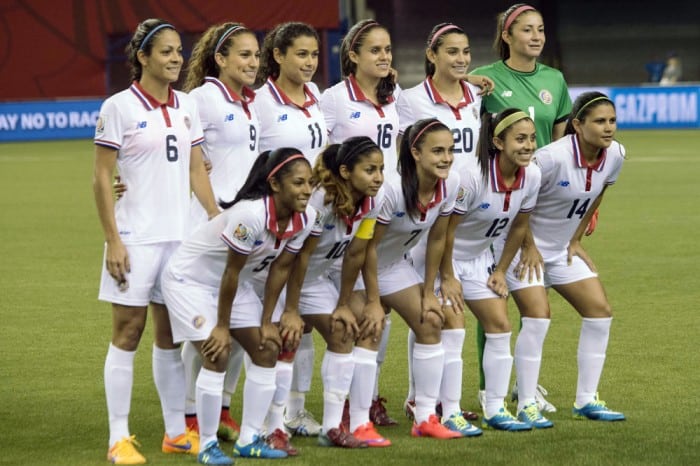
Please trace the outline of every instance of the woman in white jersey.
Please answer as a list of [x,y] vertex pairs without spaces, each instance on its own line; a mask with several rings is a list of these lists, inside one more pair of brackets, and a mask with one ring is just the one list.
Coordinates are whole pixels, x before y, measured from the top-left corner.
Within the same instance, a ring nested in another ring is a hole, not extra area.
[[[166,431],[162,445],[163,452],[198,453],[197,435],[187,430],[179,405],[184,396],[184,387],[173,387],[169,384],[182,370],[179,347],[173,343],[167,312],[160,291],[160,275],[167,259],[185,234],[192,190],[212,218],[218,211],[202,160],[202,131],[194,99],[169,87],[178,79],[183,61],[180,37],[173,26],[159,19],[149,19],[140,23],[126,49],[134,81],[129,88],[107,99],[102,106],[96,129],[94,185],[95,200],[106,243],[99,299],[112,303],[112,338],[106,358],[104,372],[110,431],[108,459],[115,464],[141,464],[147,461],[136,449],[135,437],[130,434],[128,425],[133,377],[134,356],[146,322],[147,308],[150,302],[153,312],[155,339],[153,354],[154,379],[161,399]],[[112,177],[116,166],[123,181],[131,187],[115,205],[112,193]]]
[[[425,63],[426,79],[415,87],[402,91],[397,102],[402,134],[406,127],[421,118],[436,117],[451,129],[455,143],[453,169],[460,171],[462,166],[477,167],[476,151],[480,125],[481,90],[466,81],[471,58],[468,37],[460,27],[451,23],[440,23],[433,28],[427,38]],[[449,372],[454,374],[454,378],[445,389],[453,391],[458,403],[461,396],[462,364],[461,354],[464,340],[464,320],[463,313],[447,313],[443,333],[443,343],[447,340],[451,343],[443,345],[452,352],[452,367]],[[406,413],[409,418],[413,418],[414,400],[414,390],[410,355],[416,335],[409,331],[408,342],[409,366],[409,391],[404,407]],[[479,415],[466,411],[462,415],[468,420],[477,420]],[[468,425],[455,417],[453,427]],[[438,414],[442,415],[443,404],[439,404]],[[450,414],[444,413],[448,419]],[[491,83],[485,88],[490,89]]]
[[565,137],[538,150],[534,159],[541,171],[542,182],[536,207],[531,216],[530,226],[537,251],[530,251],[532,244],[528,241],[523,248],[523,256],[540,254],[544,262],[544,285],[555,290],[571,304],[583,318],[577,355],[578,369],[578,380],[573,412],[574,418],[608,421],[625,420],[624,414],[607,409],[604,402],[598,399],[598,385],[602,372],[612,318],[611,308],[593,262],[581,245],[581,239],[594,212],[598,207],[607,188],[617,180],[625,157],[624,147],[614,139],[616,128],[616,114],[613,102],[604,94],[597,92],[587,92],[577,98],[566,126]]
[[[216,200],[228,202],[233,199],[245,180],[258,154],[259,123],[253,104],[255,94],[251,87],[254,83],[259,64],[259,49],[256,35],[240,23],[229,22],[210,27],[195,44],[188,65],[188,72],[184,87],[197,102],[204,135],[203,152],[211,164],[210,179]],[[240,428],[230,415],[230,398],[236,387],[243,360],[243,350],[234,342],[226,377],[219,432],[221,438],[230,442],[237,439]],[[186,422],[191,429],[197,429],[195,409],[195,380],[201,366],[199,353],[190,342],[183,344],[183,360],[185,364],[187,388]],[[192,232],[206,220],[201,205],[194,197],[192,201],[190,227]]]
[[234,457],[287,458],[287,452],[269,447],[262,435],[263,424],[275,390],[275,366],[282,342],[273,312],[280,292],[286,281],[296,254],[309,234],[315,221],[315,211],[309,206],[311,170],[307,160],[297,149],[283,148],[261,153],[256,160],[246,181],[233,201],[220,204],[225,209],[222,214],[201,227],[180,246],[170,259],[163,275],[163,292],[168,303],[175,342],[190,341],[201,352],[203,364],[196,381],[196,408],[202,446],[198,461],[205,464],[233,464],[232,460],[220,450],[217,438],[225,371],[228,364],[231,336],[241,345],[250,359],[243,394],[243,413],[240,435],[234,447]]
[[[312,80],[318,66],[319,40],[316,30],[308,24],[296,22],[278,24],[265,37],[262,48],[261,62],[256,81],[261,86],[256,92],[255,106],[260,119],[260,150],[269,150],[279,147],[291,145],[301,150],[313,166],[318,155],[327,144],[327,131],[319,103],[320,92]],[[305,409],[305,395],[310,389],[314,365],[314,350],[311,326],[307,326],[298,349],[281,355],[286,362],[294,361],[294,366],[290,392],[281,386],[275,397],[274,404],[286,404],[286,428],[296,435],[318,435],[321,427],[312,414]],[[277,397],[289,397],[284,400]]]

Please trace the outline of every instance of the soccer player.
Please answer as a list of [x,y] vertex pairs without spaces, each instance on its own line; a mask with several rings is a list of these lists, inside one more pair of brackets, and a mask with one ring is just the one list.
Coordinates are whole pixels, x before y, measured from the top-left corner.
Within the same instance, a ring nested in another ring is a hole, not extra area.
[[[372,398],[378,343],[384,319],[384,313],[378,299],[373,302],[350,302],[355,281],[368,256],[374,252],[367,251],[382,198],[380,189],[383,182],[383,154],[379,147],[367,136],[350,137],[341,144],[330,144],[318,157],[314,171],[315,189],[310,202],[320,214],[320,235],[309,238],[299,256],[298,267],[293,270],[288,286],[286,307],[298,309],[305,321],[320,332],[327,344],[321,371],[324,387],[323,429],[318,439],[319,445],[349,448],[390,446],[391,442],[378,433],[369,419],[369,410]],[[340,426],[347,394],[350,393],[350,416],[348,430]],[[364,268],[376,279],[376,260],[374,269]]]
[[[536,127],[537,147],[542,147],[552,141],[562,137],[567,117],[571,111],[571,103],[566,82],[561,72],[538,62],[545,43],[544,23],[541,13],[532,6],[522,3],[513,5],[497,17],[494,48],[501,60],[475,69],[473,73],[490,77],[495,83],[495,91],[482,99],[482,112],[497,113],[509,107],[518,108],[526,112],[534,122]],[[484,393],[484,377],[482,363],[482,356],[485,339],[482,325],[477,325],[477,346],[479,351],[480,387],[479,398],[483,409]],[[537,399],[540,409],[549,412],[556,411],[555,407],[544,398],[547,391],[538,387]],[[517,387],[512,394],[517,398]]]
[[247,179],[232,202],[221,203],[224,213],[201,227],[176,250],[163,273],[163,291],[168,304],[175,342],[191,341],[201,353],[203,364],[196,381],[196,407],[202,446],[198,461],[204,464],[234,464],[221,450],[217,438],[225,371],[228,364],[231,336],[241,345],[250,359],[247,369],[243,397],[243,413],[240,435],[234,447],[234,457],[284,458],[288,456],[287,452],[269,447],[262,435],[263,424],[275,391],[276,363],[282,342],[273,311],[280,292],[286,282],[295,256],[315,225],[315,211],[308,204],[311,192],[311,170],[307,160],[297,149],[281,148],[258,156]]
[[446,230],[456,197],[459,183],[458,176],[449,170],[452,164],[453,137],[449,128],[435,119],[424,119],[407,128],[399,156],[399,178],[388,178],[385,183],[385,198],[380,211],[373,239],[377,249],[378,286],[365,285],[368,298],[377,293],[381,298],[382,306],[396,310],[416,335],[413,363],[416,392],[415,422],[412,428],[412,435],[417,437],[456,438],[463,436],[442,425],[434,413],[443,370],[444,353],[441,342],[441,330],[444,320],[443,306],[433,292],[433,287],[423,287],[423,279],[414,267],[408,256],[409,251],[427,234],[428,239],[425,257],[425,282],[433,284],[444,249]]
[[[483,116],[478,150],[479,170],[465,167],[460,171],[461,188],[448,235],[448,252],[452,251],[452,262],[446,254],[440,271],[443,289],[461,289],[467,305],[486,331],[486,342],[483,359],[486,399],[482,427],[510,431],[532,430],[531,424],[517,420],[504,406],[513,362],[510,350],[511,331],[508,316],[506,299],[508,292],[505,274],[526,234],[530,212],[534,208],[540,183],[539,169],[529,164],[536,148],[534,124],[528,114],[516,109],[507,109],[493,117],[489,113]],[[501,253],[495,260],[491,247],[498,238],[506,238]]]
[[[260,120],[260,150],[268,150],[291,145],[299,149],[313,166],[317,156],[327,144],[327,133],[324,119],[319,104],[320,91],[311,80],[318,66],[319,40],[316,30],[305,23],[291,22],[278,25],[267,34],[263,43],[260,68],[255,83],[262,85],[256,92],[255,107]],[[305,397],[310,388],[314,365],[314,348],[310,325],[305,331],[298,348],[283,355],[287,363],[293,361],[293,373],[291,377],[291,391],[280,387],[273,400],[273,406],[286,405],[286,428],[296,435],[313,436],[320,434],[321,426],[311,413],[305,409]],[[282,365],[277,369],[280,383],[289,379],[287,374],[288,366]]]
[[[194,192],[210,218],[217,215],[218,211],[202,159],[202,131],[195,101],[185,94],[172,89],[170,85],[177,81],[183,62],[180,36],[172,25],[160,19],[148,19],[139,24],[126,49],[133,79],[131,87],[108,98],[102,105],[95,135],[95,165],[93,186],[98,213],[105,237],[105,254],[98,299],[112,304],[112,338],[106,358],[104,373],[110,432],[108,461],[118,464],[141,464],[147,461],[136,448],[138,444],[128,427],[135,353],[145,326],[148,304],[152,307],[154,326],[153,371],[162,406],[165,428],[162,451],[198,454],[198,435],[186,428],[182,405],[185,396],[184,387],[172,383],[183,371],[179,347],[173,343],[167,311],[160,290],[160,277],[165,263],[185,234],[190,202],[190,191]],[[112,192],[112,178],[115,166],[130,189],[115,205]]]
[[597,390],[602,372],[612,319],[612,311],[592,260],[582,246],[581,240],[593,212],[597,209],[607,188],[616,182],[625,157],[625,148],[614,139],[616,128],[616,114],[613,102],[604,93],[588,92],[577,97],[565,129],[565,137],[538,150],[534,159],[541,171],[542,181],[536,206],[531,215],[530,226],[537,251],[532,251],[532,242],[526,242],[522,252],[522,256],[542,257],[544,262],[544,285],[554,289],[575,308],[582,318],[578,350],[578,380],[573,412],[574,418],[607,421],[625,420],[624,414],[610,410],[598,397]]
[[[198,103],[199,114],[204,134],[203,152],[211,164],[210,179],[216,200],[228,202],[233,199],[245,180],[258,154],[259,125],[257,115],[252,105],[255,95],[252,89],[259,63],[259,49],[256,35],[240,23],[228,22],[208,28],[194,46],[188,66],[188,72],[184,88]],[[240,428],[230,414],[230,400],[236,386],[243,361],[243,350],[234,342],[227,370],[219,430],[219,435],[223,440],[236,441]],[[195,380],[201,366],[199,351],[187,341],[183,346],[182,356],[185,364],[187,387],[186,421],[191,429],[197,429],[195,409]],[[192,198],[190,226],[192,231],[207,220],[200,203]]]

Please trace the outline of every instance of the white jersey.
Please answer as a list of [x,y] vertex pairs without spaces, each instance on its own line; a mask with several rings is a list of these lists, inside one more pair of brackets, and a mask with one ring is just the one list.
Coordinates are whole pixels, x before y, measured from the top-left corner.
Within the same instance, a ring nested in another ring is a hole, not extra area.
[[461,185],[455,206],[454,213],[462,216],[456,230],[453,251],[453,259],[457,261],[467,261],[478,257],[496,241],[505,241],[510,230],[514,218],[521,212],[531,212],[535,207],[540,186],[540,170],[533,164],[519,168],[514,181],[509,187],[504,184],[498,165],[499,154],[490,159],[488,181],[484,180],[479,169],[465,169],[460,172]]
[[419,120],[427,118],[436,118],[447,126],[452,131],[455,144],[453,169],[461,170],[462,166],[471,167],[478,167],[476,151],[481,124],[480,117],[481,98],[478,88],[462,80],[463,98],[456,107],[447,102],[439,93],[430,76],[421,83],[400,93],[397,105],[400,121],[400,135],[404,133],[405,129]]
[[260,152],[286,147],[295,148],[301,151],[313,167],[318,154],[327,146],[327,132],[324,118],[319,103],[319,91],[315,83],[308,83],[304,88],[307,99],[303,106],[296,105],[275,83],[272,79],[268,79],[264,85],[257,90],[254,105],[260,121]]
[[394,96],[390,96],[387,104],[380,106],[376,105],[368,99],[357,84],[353,75],[325,90],[321,97],[321,106],[329,133],[329,143],[341,143],[350,137],[359,136],[366,136],[373,140],[383,152],[385,172],[385,176],[397,177],[397,140],[399,132],[399,119]]
[[[213,77],[206,77],[203,85],[191,91],[190,94],[197,102],[201,122],[204,134],[203,152],[213,165],[209,176],[216,201],[231,202],[245,181],[258,154],[258,140],[260,128],[256,112],[252,104],[255,94],[251,89],[244,87],[241,97],[220,80]],[[206,212],[197,199],[193,197],[193,219],[197,224],[207,220]]]
[[317,246],[311,254],[308,264],[305,281],[312,281],[324,274],[337,262],[342,258],[347,247],[354,237],[363,219],[377,218],[384,194],[383,188],[379,190],[377,196],[373,197],[368,196],[364,198],[357,212],[351,217],[338,217],[335,213],[331,204],[325,204],[325,189],[319,188],[314,191],[309,203],[317,210],[317,218],[318,230],[313,231],[312,235],[320,236]]
[[407,213],[406,202],[402,191],[400,179],[384,181],[385,196],[376,222],[388,226],[377,246],[378,269],[401,260],[429,231],[439,216],[447,216],[452,213],[459,188],[459,175],[455,172],[451,171],[447,180],[439,180],[432,200],[427,206],[419,208],[420,214],[419,218],[413,218]]
[[572,236],[589,208],[600,194],[605,186],[614,184],[619,175],[625,155],[625,148],[615,140],[608,149],[603,151],[595,165],[588,165],[580,149],[578,139],[575,135],[568,135],[536,151],[535,162],[541,169],[542,181],[537,203],[530,220],[530,226],[537,246],[545,260],[565,250]]
[[196,284],[206,287],[218,289],[226,266],[229,249],[249,257],[239,276],[239,285],[256,277],[262,273],[266,277],[269,266],[279,255],[285,249],[295,253],[299,251],[315,223],[316,214],[312,207],[308,205],[305,213],[295,213],[289,223],[284,235],[277,236],[277,222],[273,197],[265,197],[260,199],[240,201],[197,229],[189,238],[184,241],[172,256],[167,266],[168,272],[179,282]]
[[195,101],[189,95],[170,89],[167,104],[161,104],[141,87],[137,81],[128,88],[107,99],[102,105],[94,139],[95,144],[118,150],[117,167],[122,181],[129,189],[115,205],[115,217],[120,237],[124,244],[145,244],[169,241],[178,241],[184,238],[190,203],[190,165],[191,147],[203,143],[203,134]]

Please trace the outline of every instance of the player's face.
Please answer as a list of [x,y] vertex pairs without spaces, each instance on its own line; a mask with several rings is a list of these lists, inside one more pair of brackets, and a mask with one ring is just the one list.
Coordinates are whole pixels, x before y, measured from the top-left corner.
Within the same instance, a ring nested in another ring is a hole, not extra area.
[[530,58],[536,58],[540,56],[545,43],[544,23],[540,14],[532,11],[521,14],[516,20],[511,27],[511,34],[504,30],[503,37],[504,41],[509,44],[511,56],[515,55]]
[[349,181],[353,189],[354,193],[358,194],[357,199],[360,199],[366,196],[375,196],[381,187],[384,179],[383,172],[383,153],[380,151],[374,151],[369,154],[361,157],[349,174]]
[[454,159],[454,141],[451,131],[439,130],[428,133],[424,138],[423,142],[419,149],[413,147],[412,152],[416,161],[418,171],[433,178],[447,179]]
[[147,75],[151,78],[169,84],[177,81],[183,64],[182,47],[180,37],[178,33],[171,29],[164,29],[155,35],[157,36],[153,40],[151,54],[147,56],[143,52],[139,52],[139,59],[141,63],[143,71],[143,75]]
[[578,120],[574,120],[574,127],[582,144],[587,145],[596,151],[603,148],[608,148],[613,141],[616,130],[616,112],[612,105],[606,104],[601,104],[591,109],[586,116],[583,121],[576,124]]
[[255,35],[249,33],[237,34],[233,39],[230,47],[229,47],[227,56],[217,54],[217,62],[219,63],[220,71],[219,79],[229,85],[234,90],[240,93],[243,86],[251,86],[255,82],[255,78],[259,65],[259,61],[260,53],[258,43]]
[[465,78],[471,61],[470,46],[466,35],[458,33],[449,33],[442,37],[442,43],[435,54],[432,55],[436,70],[434,77],[443,78],[448,78],[452,80],[460,80]]
[[513,168],[528,166],[532,158],[537,147],[536,142],[536,133],[534,123],[528,119],[523,119],[513,124],[501,135],[503,139],[495,138],[494,142],[496,146],[501,152],[502,160],[506,163],[512,164]]
[[365,34],[363,42],[358,53],[350,51],[350,58],[357,66],[355,76],[363,75],[370,78],[383,78],[389,75],[391,70],[392,56],[391,41],[388,32],[382,28],[376,27]]
[[291,46],[287,48],[286,54],[279,53],[279,49],[275,49],[275,60],[280,64],[280,75],[292,82],[298,84],[304,84],[311,81],[318,66],[319,48],[317,40],[313,37],[309,36],[300,36],[295,38]]
[[277,199],[285,208],[295,212],[302,212],[306,209],[311,193],[311,170],[309,164],[302,161],[294,162],[290,170],[281,177]]

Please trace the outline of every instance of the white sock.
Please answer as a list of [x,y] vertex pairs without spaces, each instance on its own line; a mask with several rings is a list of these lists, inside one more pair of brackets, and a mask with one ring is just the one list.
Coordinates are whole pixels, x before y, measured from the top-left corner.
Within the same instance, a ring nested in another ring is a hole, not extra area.
[[415,400],[415,384],[413,376],[413,351],[416,340],[415,334],[412,329],[409,328],[407,338],[407,348],[408,370],[408,379],[409,387],[408,394],[406,400]]
[[274,367],[266,368],[252,363],[248,366],[244,385],[243,400],[243,407],[240,436],[238,441],[242,446],[250,444],[253,440],[255,436],[260,436],[265,418],[268,412],[276,388],[275,385],[276,371]]
[[435,344],[423,344],[415,343],[413,354],[413,360],[414,374],[416,397],[415,395],[416,409],[415,421],[417,425],[428,420],[429,416],[435,413],[435,408],[439,392],[442,375],[444,360],[444,351],[441,343]]
[[330,429],[339,427],[341,422],[345,399],[346,399],[350,389],[355,364],[352,353],[342,354],[333,352],[326,350],[322,363],[321,371],[324,388],[324,393],[323,432],[328,432]]
[[196,380],[196,410],[199,429],[200,444],[202,449],[212,441],[217,441],[217,432],[219,424],[221,408],[221,400],[225,374],[202,368]]
[[222,407],[229,408],[231,404],[231,398],[235,391],[239,380],[244,358],[245,350],[234,340],[231,346],[231,351],[225,375],[222,399]]
[[391,326],[391,320],[388,314],[385,318],[385,323],[381,338],[380,343],[378,350],[377,361],[377,365],[375,383],[373,391],[373,398],[374,400],[378,399],[379,395],[379,384],[381,369],[381,367],[385,359],[386,355],[390,332]]
[[525,406],[535,402],[535,397],[540,369],[543,349],[543,345],[550,323],[550,319],[521,317],[522,326],[515,343],[514,356],[516,371],[516,377],[518,388],[518,411],[522,410]]
[[105,361],[104,372],[104,380],[109,422],[109,447],[113,446],[117,441],[130,436],[128,425],[128,420],[133,382],[133,374],[135,351],[126,351],[118,348],[110,343]]
[[293,369],[293,362],[277,361],[276,366],[276,388],[267,418],[267,430],[268,434],[273,432],[277,429],[284,431],[284,411],[288,398],[292,379]]
[[510,350],[510,342],[511,332],[505,333],[485,333],[486,339],[483,355],[483,368],[485,376],[485,393],[486,397],[485,416],[490,418],[499,412],[500,409],[504,407],[504,400],[507,393],[513,362]]
[[185,433],[185,419],[184,415],[186,394],[184,366],[181,356],[181,348],[169,349],[161,349],[154,345],[152,357],[154,381],[160,398],[166,433],[171,439]]
[[305,393],[310,390],[311,381],[313,373],[314,359],[314,350],[313,337],[312,333],[305,333],[302,337],[299,347],[296,352],[294,360],[294,365],[292,383],[286,409],[286,416],[289,420],[305,409]]
[[465,338],[465,329],[448,329],[441,332],[442,345],[445,353],[440,391],[440,400],[442,404],[442,410],[443,418],[447,418],[457,413],[461,413],[460,404],[462,388],[462,377],[463,373],[462,358],[462,351]]
[[576,406],[582,407],[588,403],[594,401],[597,391],[605,360],[612,318],[583,318],[577,354],[578,364],[578,377],[576,397]]
[[369,422],[369,412],[372,402],[372,387],[374,387],[374,379],[376,376],[377,352],[367,349],[358,347],[354,347],[353,352],[353,356],[355,363],[352,381],[350,388],[350,398],[349,402],[350,410],[350,432],[354,432],[358,427]]
[[184,366],[186,393],[186,398],[185,411],[186,415],[192,415],[196,414],[196,381],[202,365],[201,356],[199,352],[191,342],[187,341],[182,346],[181,356]]

